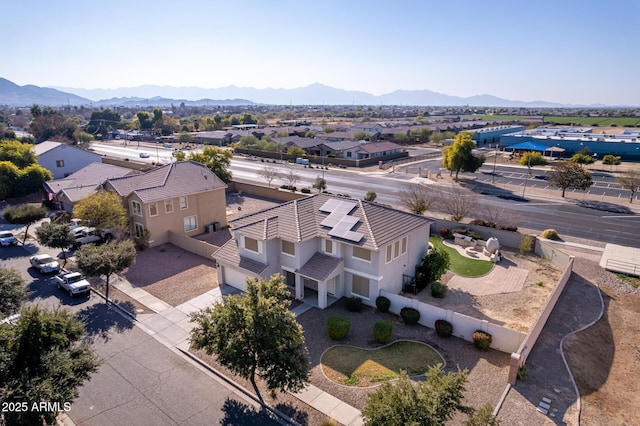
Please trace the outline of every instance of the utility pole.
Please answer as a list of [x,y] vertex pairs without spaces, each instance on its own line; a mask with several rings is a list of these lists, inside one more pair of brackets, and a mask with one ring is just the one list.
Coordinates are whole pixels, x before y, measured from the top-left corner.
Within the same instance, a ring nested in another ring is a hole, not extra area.
[[531,155],[529,155],[527,165],[528,169],[528,173],[525,176],[525,185],[524,183],[522,198],[526,197],[525,196],[525,192],[527,185],[528,180],[528,176],[530,175],[531,166],[530,163],[531,159]]
[[498,151],[498,144],[496,144],[496,148],[494,152],[494,163],[492,177],[492,185],[494,182],[496,170],[496,166]]

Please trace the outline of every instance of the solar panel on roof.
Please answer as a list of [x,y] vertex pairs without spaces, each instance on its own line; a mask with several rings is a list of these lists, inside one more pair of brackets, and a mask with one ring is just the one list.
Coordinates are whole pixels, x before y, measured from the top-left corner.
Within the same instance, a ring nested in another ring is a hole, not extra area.
[[351,231],[351,228],[359,222],[358,217],[348,215],[358,204],[352,201],[338,200],[333,198],[328,200],[320,207],[320,211],[326,212],[330,213],[320,224],[332,228],[328,235],[336,237],[346,239],[353,242],[359,242],[364,235],[362,233]]

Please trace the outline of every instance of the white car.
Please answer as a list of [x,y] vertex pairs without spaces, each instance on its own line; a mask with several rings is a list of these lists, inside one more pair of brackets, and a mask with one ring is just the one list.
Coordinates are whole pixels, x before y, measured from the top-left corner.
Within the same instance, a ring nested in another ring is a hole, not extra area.
[[5,247],[8,246],[15,245],[19,244],[17,239],[11,232],[7,231],[0,231],[0,245]]
[[143,152],[142,151],[139,155],[140,158],[149,158],[150,156],[150,154]]
[[57,260],[56,260],[51,256],[47,254],[41,254],[30,257],[30,264],[41,273],[52,273],[60,271],[60,266]]
[[66,290],[72,298],[76,294],[88,293],[90,290],[90,284],[84,277],[81,273],[76,272],[67,273],[55,276],[53,279],[56,284],[58,288]]

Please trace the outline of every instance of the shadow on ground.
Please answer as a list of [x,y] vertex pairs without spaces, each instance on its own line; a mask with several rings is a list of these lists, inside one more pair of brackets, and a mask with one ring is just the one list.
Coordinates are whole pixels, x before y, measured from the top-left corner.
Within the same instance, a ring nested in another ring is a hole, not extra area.
[[220,425],[232,426],[255,425],[277,425],[280,423],[269,417],[265,412],[256,410],[255,408],[243,403],[227,398],[222,409],[225,414],[224,418],[220,421]]
[[77,314],[78,318],[83,322],[88,340],[92,342],[99,338],[105,342],[109,340],[109,334],[112,332],[121,333],[126,330],[133,328],[133,322],[126,318],[116,311],[117,307],[109,305],[108,307],[106,303],[99,303],[81,310]]

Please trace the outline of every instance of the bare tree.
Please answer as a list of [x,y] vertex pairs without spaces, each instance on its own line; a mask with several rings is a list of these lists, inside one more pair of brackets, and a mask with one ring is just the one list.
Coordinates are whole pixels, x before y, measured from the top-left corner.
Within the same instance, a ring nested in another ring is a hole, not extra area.
[[300,177],[295,171],[291,169],[287,169],[287,171],[282,173],[280,177],[289,187],[289,189],[293,188],[300,179]]
[[630,203],[632,203],[634,196],[639,189],[640,191],[640,172],[636,170],[631,169],[621,174],[617,179],[617,182],[621,187],[630,191]]
[[421,215],[433,205],[437,197],[437,191],[422,185],[411,184],[401,188],[399,195],[401,204],[413,213],[416,214]]
[[259,170],[257,174],[263,178],[268,182],[268,186],[271,187],[271,184],[274,179],[278,179],[280,177],[280,173],[278,169],[276,167],[268,166],[267,166],[260,170]]
[[444,209],[451,217],[452,221],[458,222],[466,217],[477,208],[477,200],[475,195],[471,195],[467,193],[460,187],[453,187],[452,189],[443,193],[440,201]]

